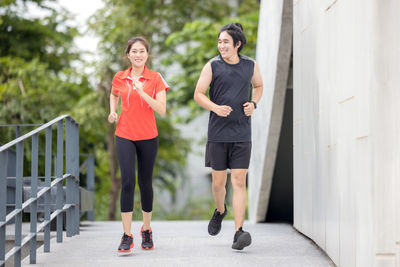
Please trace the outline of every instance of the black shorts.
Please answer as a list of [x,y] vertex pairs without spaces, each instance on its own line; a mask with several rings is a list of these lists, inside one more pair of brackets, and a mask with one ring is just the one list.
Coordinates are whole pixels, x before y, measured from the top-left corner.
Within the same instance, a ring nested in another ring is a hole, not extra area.
[[221,142],[207,142],[206,148],[205,159],[205,166],[210,167],[215,170],[238,169],[248,169],[250,160],[252,142],[229,142],[225,143]]

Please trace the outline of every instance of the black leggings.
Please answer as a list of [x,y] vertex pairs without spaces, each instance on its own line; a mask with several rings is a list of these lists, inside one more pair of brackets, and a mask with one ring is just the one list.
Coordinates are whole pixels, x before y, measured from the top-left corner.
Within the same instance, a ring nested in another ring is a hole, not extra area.
[[133,211],[134,194],[136,177],[135,170],[135,157],[137,154],[138,166],[138,182],[140,190],[142,210],[146,212],[152,212],[153,198],[152,177],[154,165],[158,149],[158,137],[149,140],[133,141],[116,136],[116,150],[121,171],[122,183],[121,196],[120,200],[121,212],[129,212]]

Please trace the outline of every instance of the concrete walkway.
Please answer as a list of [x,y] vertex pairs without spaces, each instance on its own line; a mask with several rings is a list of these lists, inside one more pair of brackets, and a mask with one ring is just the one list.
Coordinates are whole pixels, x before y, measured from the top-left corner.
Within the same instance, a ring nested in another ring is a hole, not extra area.
[[207,221],[157,221],[152,223],[155,249],[151,251],[144,251],[140,249],[141,239],[139,233],[141,222],[133,222],[133,230],[135,247],[133,254],[129,256],[119,257],[116,252],[121,237],[122,227],[120,222],[83,222],[80,235],[69,238],[64,238],[63,243],[56,243],[53,237],[50,253],[43,253],[43,248],[38,248],[37,265],[29,265],[29,256],[23,262],[22,266],[71,266],[75,267],[92,266],[98,267],[103,266],[200,266],[216,266],[220,267],[227,266],[281,266],[285,267],[296,266],[334,266],[331,260],[310,240],[300,234],[289,225],[285,224],[245,224],[245,229],[252,234],[253,243],[242,251],[235,251],[231,249],[234,232],[234,225],[232,221],[224,221],[221,233],[214,237],[207,235]]

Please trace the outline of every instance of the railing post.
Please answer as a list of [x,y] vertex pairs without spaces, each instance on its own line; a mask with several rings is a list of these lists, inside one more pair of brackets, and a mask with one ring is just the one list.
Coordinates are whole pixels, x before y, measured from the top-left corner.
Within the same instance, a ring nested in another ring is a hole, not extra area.
[[[66,145],[66,173],[69,174],[74,175],[74,172],[72,164],[73,150],[74,146],[73,141],[72,123],[70,118],[66,118],[65,123]],[[73,204],[74,181],[74,177],[67,177],[66,184],[66,204]],[[74,215],[72,206],[66,210],[66,229],[67,237],[73,236],[73,215]]]
[[[63,177],[63,154],[64,156],[63,149],[64,142],[63,140],[64,136],[63,135],[64,130],[63,127],[63,120],[61,120],[57,122],[57,160],[56,177],[59,178]],[[57,241],[58,243],[62,242],[63,236],[63,214],[61,211],[61,213],[57,215]],[[63,208],[63,187],[62,183],[58,183],[57,185],[56,208],[58,210],[62,210]]]
[[7,150],[0,152],[0,266],[2,266],[5,261],[5,253],[6,233],[6,208],[7,174],[8,158],[7,156],[8,150]]
[[38,178],[38,141],[39,143],[38,137],[38,133],[32,136],[32,149],[31,172],[31,198],[33,198],[36,200],[31,204],[30,211],[30,233],[34,235],[30,242],[30,264],[36,264],[36,257],[37,237],[36,232],[37,234],[37,210],[38,202],[37,198]]
[[[87,186],[87,190],[93,193],[92,203],[94,203],[94,163],[94,158],[92,154],[89,154],[87,161],[87,182],[86,180]],[[93,210],[88,211],[87,214],[87,219],[90,221],[94,221],[94,208],[93,206]]]
[[[45,188],[50,188],[51,184],[51,168],[52,162],[51,164],[52,152],[52,126],[49,126],[46,130],[46,134],[45,155],[45,182],[44,184]],[[51,213],[50,209],[51,189],[45,193],[44,198],[44,219],[47,224],[44,229],[44,252],[50,252],[50,213]]]
[[79,127],[78,123],[74,122],[75,142],[74,146],[75,148],[75,154],[74,152],[75,158],[75,175],[76,179],[75,188],[76,188],[75,193],[75,202],[76,206],[74,207],[75,213],[75,234],[79,234],[80,232],[80,228],[79,230],[80,224],[80,188],[79,167]]
[[22,183],[23,175],[24,150],[24,141],[19,141],[16,146],[17,147],[16,158],[16,191],[15,204],[16,202],[15,208],[20,211],[15,217],[15,240],[14,245],[18,250],[14,255],[14,266],[21,266],[21,253],[22,223],[22,191],[23,187]]
[[16,128],[16,137],[17,139],[20,135],[20,126],[17,125]]

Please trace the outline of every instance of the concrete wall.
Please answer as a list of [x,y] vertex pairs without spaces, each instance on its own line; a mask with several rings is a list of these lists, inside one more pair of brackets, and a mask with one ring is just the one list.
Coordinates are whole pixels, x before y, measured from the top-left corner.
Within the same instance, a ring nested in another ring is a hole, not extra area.
[[293,22],[294,84],[294,227],[314,240],[331,258],[339,266],[400,266],[400,42],[400,0],[293,0],[294,18]]
[[292,47],[292,4],[291,0],[261,0],[259,21],[256,60],[259,65],[263,81],[263,95],[252,118],[252,150],[251,161],[249,169],[249,220],[255,222],[264,221],[266,216],[275,164],[278,147],[287,86],[288,82],[289,70]]

